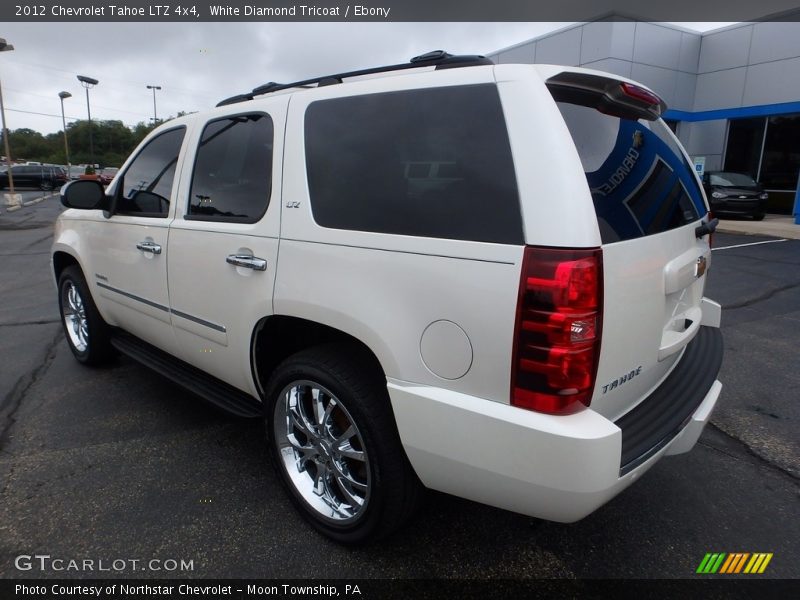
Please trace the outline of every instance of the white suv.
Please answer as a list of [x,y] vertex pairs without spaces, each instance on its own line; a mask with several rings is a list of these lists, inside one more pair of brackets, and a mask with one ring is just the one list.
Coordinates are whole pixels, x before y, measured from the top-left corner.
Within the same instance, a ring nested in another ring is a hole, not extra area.
[[686,452],[695,444],[718,398],[722,346],[719,305],[703,297],[713,227],[700,183],[678,141],[659,116],[665,105],[651,91],[631,81],[598,71],[543,65],[495,65],[482,57],[456,57],[437,51],[403,64],[280,85],[273,83],[220,103],[214,110],[169,121],[154,131],[129,158],[105,193],[96,181],[74,181],[62,191],[66,210],[57,222],[52,260],[67,341],[79,362],[92,365],[107,361],[116,350],[131,356],[232,413],[265,418],[273,462],[293,501],[316,528],[341,542],[357,542],[393,531],[412,513],[423,486],[532,516],[565,522],[581,519],[618,493],[665,455]]

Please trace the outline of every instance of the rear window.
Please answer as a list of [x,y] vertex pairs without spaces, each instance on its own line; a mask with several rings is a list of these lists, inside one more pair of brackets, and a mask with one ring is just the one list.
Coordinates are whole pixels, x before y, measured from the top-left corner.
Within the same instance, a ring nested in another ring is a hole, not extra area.
[[308,105],[305,122],[306,159],[312,213],[317,223],[324,227],[417,236],[515,244],[523,244],[523,233],[513,161],[498,92],[494,85],[474,85],[382,93],[318,101]]
[[660,120],[628,119],[601,113],[594,108],[560,101],[559,107],[577,148],[592,196],[603,243],[610,243],[653,235],[697,221],[707,211],[692,168],[664,122]]

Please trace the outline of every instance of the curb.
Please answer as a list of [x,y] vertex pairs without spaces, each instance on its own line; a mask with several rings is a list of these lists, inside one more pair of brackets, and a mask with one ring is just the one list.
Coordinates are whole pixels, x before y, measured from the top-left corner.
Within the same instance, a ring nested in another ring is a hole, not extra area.
[[769,236],[778,238],[795,239],[800,239],[800,226],[788,223],[788,219],[781,219],[780,221],[774,220],[767,220],[758,222],[746,221],[720,221],[716,231],[722,233],[765,236]]
[[46,199],[46,197],[42,197],[33,200],[27,201],[22,203],[22,206],[25,207],[33,205],[38,203]]
[[57,196],[57,193],[52,192],[48,194],[35,199],[23,202],[22,203],[9,206],[6,207],[8,213],[14,212],[24,207],[28,207],[39,203],[54,196]]

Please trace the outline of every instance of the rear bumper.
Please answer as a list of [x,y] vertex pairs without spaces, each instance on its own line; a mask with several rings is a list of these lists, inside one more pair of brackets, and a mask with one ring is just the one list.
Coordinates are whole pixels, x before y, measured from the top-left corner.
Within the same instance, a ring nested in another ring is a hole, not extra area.
[[[695,341],[689,344],[678,366],[662,385],[630,412],[615,423],[589,409],[567,416],[546,415],[442,389],[389,380],[388,387],[402,442],[413,467],[424,484],[430,488],[523,514],[560,522],[572,522],[585,517],[620,492],[648,469],[663,455],[687,452],[693,447],[710,417],[722,387],[716,377],[721,361],[721,336],[716,328],[702,327]],[[697,358],[710,353],[714,356],[712,361]],[[649,420],[643,415],[663,411]]]

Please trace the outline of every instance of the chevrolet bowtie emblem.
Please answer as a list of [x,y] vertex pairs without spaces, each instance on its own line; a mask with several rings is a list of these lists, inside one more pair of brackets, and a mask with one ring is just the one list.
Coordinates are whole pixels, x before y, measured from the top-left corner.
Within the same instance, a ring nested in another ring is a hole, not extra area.
[[696,265],[696,271],[695,276],[698,278],[704,275],[706,271],[707,267],[707,261],[704,256],[700,256],[697,260]]

